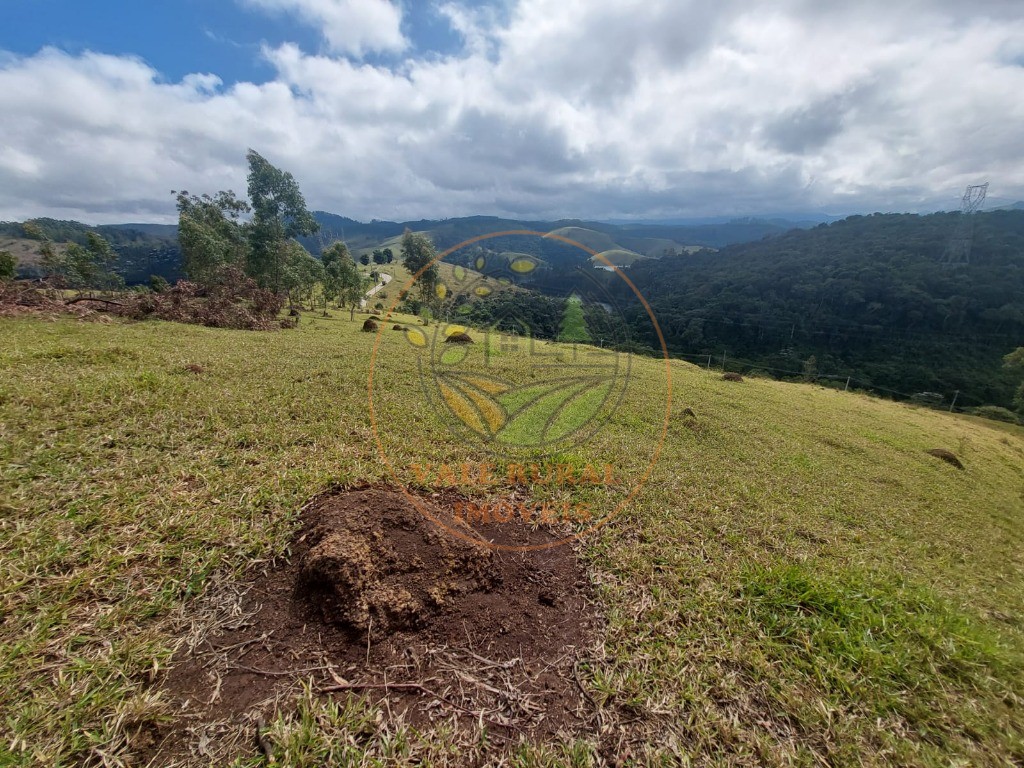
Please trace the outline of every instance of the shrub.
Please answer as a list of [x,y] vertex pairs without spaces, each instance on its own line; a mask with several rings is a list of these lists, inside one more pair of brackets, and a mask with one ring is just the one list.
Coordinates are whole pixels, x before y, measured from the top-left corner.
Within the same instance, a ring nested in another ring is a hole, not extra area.
[[15,257],[9,251],[0,251],[0,281],[9,281],[14,279],[16,272],[17,263]]

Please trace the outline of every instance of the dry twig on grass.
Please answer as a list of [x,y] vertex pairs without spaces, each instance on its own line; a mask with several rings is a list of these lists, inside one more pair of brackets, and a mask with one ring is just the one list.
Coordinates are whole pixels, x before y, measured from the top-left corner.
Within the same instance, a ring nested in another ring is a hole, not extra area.
[[333,685],[320,689],[320,693],[328,693],[364,690],[383,690],[387,692],[394,690],[401,690],[416,691],[431,697],[480,721],[496,727],[517,731],[521,730],[516,724],[504,723],[488,718],[480,711],[476,711],[463,706],[419,683],[385,683],[352,683]]

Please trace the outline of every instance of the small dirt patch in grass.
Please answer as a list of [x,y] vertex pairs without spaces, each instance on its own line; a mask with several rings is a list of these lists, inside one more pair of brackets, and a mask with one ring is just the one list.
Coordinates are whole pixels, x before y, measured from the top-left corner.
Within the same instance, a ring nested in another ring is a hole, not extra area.
[[[224,618],[206,622],[214,627],[188,642],[161,687],[176,716],[146,758],[201,756],[200,747],[220,757],[250,749],[257,717],[268,718],[308,681],[325,696],[367,696],[373,701],[387,701],[386,711],[419,727],[447,719],[470,731],[484,724],[497,748],[526,734],[536,738],[561,732],[583,732],[591,710],[578,684],[575,669],[599,625],[586,575],[570,546],[517,552],[500,551],[457,538],[428,519],[399,489],[362,487],[324,496],[307,507],[287,562],[251,576],[241,596],[217,609]],[[435,494],[418,497],[426,511],[471,537],[506,545],[542,545],[559,539],[564,534],[521,524],[465,524],[454,515],[455,495]],[[219,734],[220,745],[209,743],[210,734]]]
[[960,470],[966,469],[965,467],[955,454],[946,449],[936,448],[925,451],[930,455],[948,463]]

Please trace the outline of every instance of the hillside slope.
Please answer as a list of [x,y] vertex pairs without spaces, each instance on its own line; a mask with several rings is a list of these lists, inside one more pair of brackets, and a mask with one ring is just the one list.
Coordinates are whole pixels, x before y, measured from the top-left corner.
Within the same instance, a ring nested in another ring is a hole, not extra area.
[[[1015,380],[1001,368],[1001,357],[1024,342],[1024,211],[1000,211],[976,215],[971,263],[956,265],[943,260],[960,214],[857,216],[809,230],[796,230],[769,240],[732,246],[714,254],[636,263],[629,275],[653,306],[671,350],[682,355],[724,355],[750,368],[763,368],[782,376],[800,376],[813,355],[815,373],[854,378],[863,384],[908,395],[924,391],[940,393],[948,404],[959,389],[961,405],[997,404],[1010,407]],[[637,333],[653,346],[658,342],[644,328],[646,314],[637,309]],[[627,301],[631,293],[618,284],[619,292]]]
[[[87,231],[95,231],[109,242],[118,256],[114,269],[130,285],[147,283],[153,274],[172,282],[183,277],[180,250],[177,243],[177,227],[169,225],[134,225],[90,227],[79,222],[40,218],[33,221],[46,237],[55,244],[58,251],[72,243],[85,244]],[[39,241],[28,238],[20,223],[0,222],[0,241],[9,242],[18,262],[19,273],[25,277],[37,277],[36,265],[39,259]],[[6,248],[0,242],[0,249]]]
[[[622,514],[578,546],[603,622],[582,649],[568,684],[584,691],[594,718],[557,736],[510,736],[434,702],[435,720],[395,721],[397,702],[380,691],[329,695],[320,691],[350,671],[304,670],[263,714],[269,749],[282,764],[585,765],[625,758],[641,764],[726,763],[739,765],[1010,764],[1024,760],[1024,519],[1024,436],[1019,428],[996,429],[964,418],[809,386],[750,380],[737,384],[686,363],[673,362],[669,432],[652,475]],[[377,340],[343,315],[305,320],[296,331],[261,334],[158,323],[1,320],[0,379],[0,481],[3,587],[0,763],[78,765],[97,755],[131,764],[158,743],[177,715],[155,691],[188,650],[214,660],[248,579],[286,558],[302,507],[325,489],[359,483],[394,483],[375,446],[367,411],[367,377]],[[416,484],[413,462],[464,462],[467,445],[423,402],[417,352],[400,333],[381,333],[378,420],[392,429],[386,443],[403,483]],[[623,477],[635,477],[656,445],[669,388],[664,362],[633,358],[625,398],[589,450],[588,460],[611,463]],[[252,716],[226,715],[177,744],[188,764],[258,764]],[[613,496],[574,486],[551,493],[604,510]],[[237,668],[203,690],[227,695],[254,678]],[[966,468],[959,470],[925,452],[938,447],[955,452]],[[516,367],[519,353],[505,349],[502,365]],[[487,662],[485,637],[473,648]]]

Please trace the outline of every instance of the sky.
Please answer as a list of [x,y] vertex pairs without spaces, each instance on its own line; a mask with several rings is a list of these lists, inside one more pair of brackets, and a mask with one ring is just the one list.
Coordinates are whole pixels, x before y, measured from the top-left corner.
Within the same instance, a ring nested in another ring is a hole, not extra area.
[[0,0],[0,221],[49,216],[95,223],[175,221],[173,189],[201,193],[246,189],[246,150],[251,147],[296,177],[310,207],[360,219],[408,220],[482,214],[527,219],[665,219],[955,209],[966,185],[989,181],[990,206],[1024,199],[1024,9],[1019,0],[860,0],[850,4],[805,0],[217,0]]

